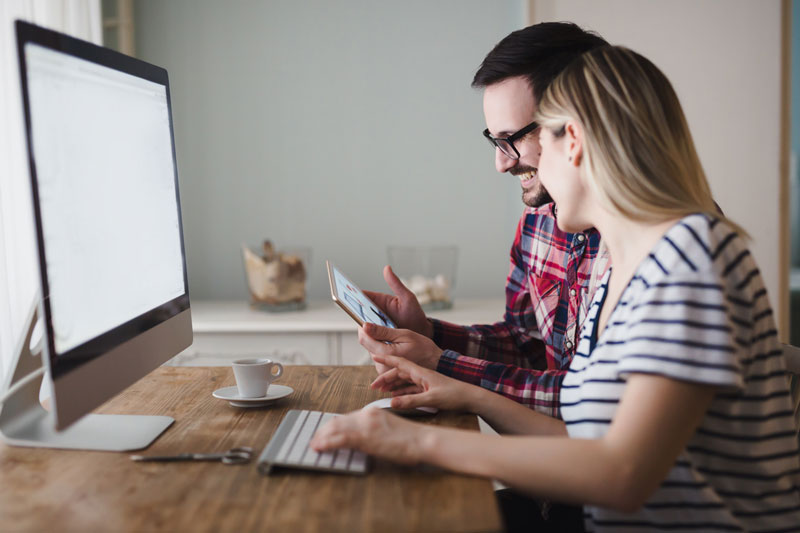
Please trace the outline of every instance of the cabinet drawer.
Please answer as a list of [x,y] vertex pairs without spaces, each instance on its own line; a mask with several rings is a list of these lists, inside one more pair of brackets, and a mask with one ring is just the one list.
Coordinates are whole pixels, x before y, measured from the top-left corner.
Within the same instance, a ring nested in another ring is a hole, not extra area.
[[358,337],[357,333],[351,334],[344,333],[340,335],[341,339],[341,364],[346,365],[368,365],[373,364],[369,353],[358,341]]
[[336,334],[330,333],[306,333],[300,334],[236,332],[232,333],[195,333],[193,345],[171,360],[169,364],[177,366],[229,366],[233,360],[250,357],[266,357],[285,364],[304,365],[326,365],[338,363],[334,356],[338,350]]

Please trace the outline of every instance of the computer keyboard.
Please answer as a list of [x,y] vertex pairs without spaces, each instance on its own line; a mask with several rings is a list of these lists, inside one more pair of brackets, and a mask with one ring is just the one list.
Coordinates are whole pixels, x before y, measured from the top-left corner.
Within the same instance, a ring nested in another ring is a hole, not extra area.
[[310,448],[308,444],[316,430],[338,414],[304,410],[290,410],[285,416],[268,444],[259,457],[258,468],[262,474],[270,474],[275,467],[295,468],[344,473],[365,474],[367,470],[368,456],[362,452],[348,449],[335,450],[319,453]]

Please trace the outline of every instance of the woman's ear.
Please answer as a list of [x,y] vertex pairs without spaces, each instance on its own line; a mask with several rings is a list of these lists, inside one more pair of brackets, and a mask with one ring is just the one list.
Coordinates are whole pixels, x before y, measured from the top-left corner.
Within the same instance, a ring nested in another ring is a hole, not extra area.
[[581,127],[577,122],[570,120],[565,124],[565,148],[567,152],[568,160],[576,167],[580,166],[582,157],[583,137],[583,131]]

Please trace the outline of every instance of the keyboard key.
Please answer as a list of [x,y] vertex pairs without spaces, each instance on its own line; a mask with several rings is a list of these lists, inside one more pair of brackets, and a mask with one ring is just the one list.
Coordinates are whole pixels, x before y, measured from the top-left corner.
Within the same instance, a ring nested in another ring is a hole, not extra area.
[[286,461],[290,451],[292,448],[297,438],[299,432],[308,414],[308,411],[300,411],[298,416],[286,439],[280,449],[276,458],[276,462],[282,462]]
[[321,468],[332,468],[336,454],[336,450],[331,450],[329,451],[323,452],[320,456],[318,461],[317,466]]
[[366,471],[366,462],[367,456],[362,452],[358,451],[354,451],[350,462],[349,469],[352,470],[362,472]]
[[300,461],[299,460],[300,464],[307,466],[315,466],[320,455],[320,454],[306,444],[305,449],[306,447],[305,453]]
[[[316,462],[314,463],[310,463],[311,456],[309,453],[303,460],[303,464],[314,464],[322,468],[331,468],[335,457],[335,451],[328,451],[321,454],[315,452],[314,458]],[[337,415],[330,413],[323,413],[318,426],[317,429],[319,429],[325,425],[329,421]],[[314,451],[309,448],[309,452]]]
[[338,449],[336,457],[332,468],[345,470],[348,467],[352,451],[349,449]]
[[304,422],[299,434],[286,461],[289,463],[300,464],[308,443],[316,428],[322,413],[317,411],[310,411]]

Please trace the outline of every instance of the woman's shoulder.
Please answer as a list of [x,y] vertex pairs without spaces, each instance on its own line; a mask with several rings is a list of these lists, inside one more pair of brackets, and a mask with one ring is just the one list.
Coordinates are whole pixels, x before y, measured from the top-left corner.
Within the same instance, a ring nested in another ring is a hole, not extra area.
[[706,214],[692,214],[681,219],[671,228],[666,233],[650,254],[650,258],[659,263],[667,271],[672,270],[676,272],[697,272],[707,270],[718,270],[721,266],[724,273],[730,273],[736,266],[743,258],[750,255],[746,241],[735,228],[723,219]]

